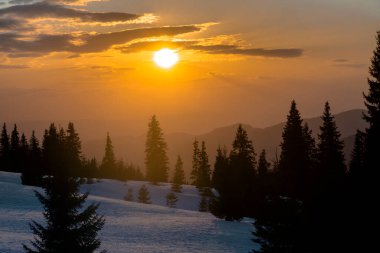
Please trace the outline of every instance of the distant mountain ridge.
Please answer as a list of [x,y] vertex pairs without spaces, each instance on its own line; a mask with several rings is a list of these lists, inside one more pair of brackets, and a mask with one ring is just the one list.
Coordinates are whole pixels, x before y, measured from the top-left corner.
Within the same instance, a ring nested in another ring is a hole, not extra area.
[[[205,141],[209,157],[210,163],[213,167],[217,148],[225,146],[230,151],[238,124],[235,124],[217,128],[207,133],[199,135],[195,135],[184,133],[175,133],[164,135],[168,145],[168,153],[171,170],[174,166],[177,154],[182,156],[185,170],[188,176],[191,170],[192,148],[192,144],[195,138],[201,141]],[[274,161],[276,154],[279,158],[281,150],[279,146],[282,140],[282,132],[285,122],[283,122],[272,126],[264,128],[254,128],[247,124],[242,124],[253,143],[256,153],[260,153],[262,149],[266,149],[270,161]],[[111,136],[115,150],[116,156],[141,167],[144,172],[144,152],[145,136],[132,137],[130,136]],[[336,114],[335,119],[342,136],[342,139],[345,143],[346,160],[349,161],[350,155],[353,145],[354,136],[357,129],[364,130],[366,126],[366,122],[362,118],[363,110],[359,109],[355,109]],[[83,142],[83,151],[87,157],[96,157],[100,162],[104,153],[105,139],[94,139]],[[303,121],[308,124],[315,138],[319,132],[319,128],[322,122],[320,117],[309,118]]]

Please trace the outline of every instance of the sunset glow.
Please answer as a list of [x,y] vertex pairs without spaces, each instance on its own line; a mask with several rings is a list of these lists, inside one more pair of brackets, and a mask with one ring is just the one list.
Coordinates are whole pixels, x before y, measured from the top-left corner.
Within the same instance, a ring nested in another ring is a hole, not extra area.
[[178,62],[179,58],[178,53],[177,53],[173,50],[172,50],[165,48],[154,53],[153,57],[153,61],[160,67],[168,69],[175,65]]

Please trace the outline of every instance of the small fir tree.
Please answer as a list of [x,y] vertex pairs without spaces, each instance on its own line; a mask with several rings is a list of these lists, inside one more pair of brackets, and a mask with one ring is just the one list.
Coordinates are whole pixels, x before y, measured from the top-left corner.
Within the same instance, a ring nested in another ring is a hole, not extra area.
[[270,167],[270,163],[266,160],[266,152],[264,148],[261,153],[260,153],[258,165],[258,171],[259,175],[263,175],[267,174]]
[[134,201],[133,190],[132,188],[128,188],[127,194],[124,196],[124,200],[129,201]]
[[34,221],[29,225],[35,235],[35,239],[31,243],[31,247],[23,245],[25,252],[30,253],[45,253],[49,252],[60,253],[74,252],[91,253],[100,247],[101,243],[97,235],[98,231],[102,229],[105,221],[103,217],[96,214],[99,204],[92,204],[82,209],[88,194],[79,194],[79,184],[76,179],[56,176],[48,178],[45,184],[45,195],[36,191],[36,195],[43,206],[44,210],[43,214],[46,221],[46,226]]
[[176,204],[178,200],[177,196],[172,192],[169,192],[166,196],[166,205],[171,208],[175,208],[176,206]]
[[144,184],[140,187],[138,197],[138,202],[141,203],[147,204],[151,204],[149,192],[146,186]]
[[177,192],[182,192],[182,186],[185,182],[185,173],[183,169],[183,164],[182,160],[180,156],[178,156],[177,159],[174,172],[173,179],[172,187],[172,191]]

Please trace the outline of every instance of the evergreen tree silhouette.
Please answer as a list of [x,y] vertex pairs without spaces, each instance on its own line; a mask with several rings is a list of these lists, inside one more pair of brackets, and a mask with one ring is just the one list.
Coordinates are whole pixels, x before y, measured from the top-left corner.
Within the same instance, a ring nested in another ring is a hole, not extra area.
[[20,147],[20,138],[19,134],[16,123],[14,126],[14,128],[11,134],[10,145],[10,154],[11,166],[11,170],[14,172],[21,172],[20,163],[21,161],[19,157]]
[[44,210],[43,215],[46,221],[46,225],[41,224],[34,221],[29,225],[35,236],[34,241],[31,242],[31,247],[23,245],[25,252],[30,253],[43,253],[50,252],[59,253],[76,252],[91,253],[100,247],[101,242],[97,236],[98,231],[103,227],[105,221],[103,217],[96,214],[99,204],[91,204],[82,209],[88,194],[79,194],[79,182],[74,178],[56,176],[47,178],[44,187],[45,194],[36,191],[36,195],[43,206]]
[[[364,115],[364,119],[369,123],[369,127],[366,130],[365,147],[366,145],[365,154],[365,172],[364,172],[367,176],[375,181],[379,180],[380,170],[380,158],[379,160],[380,152],[380,84],[380,32],[378,30],[376,40],[376,47],[374,51],[369,70],[370,77],[368,79],[369,90],[367,94],[364,94],[365,104],[367,111]],[[369,185],[374,186],[374,183]]]
[[3,170],[8,171],[12,170],[8,167],[12,164],[10,164],[11,158],[10,152],[11,154],[10,147],[10,138],[7,132],[6,122],[5,124],[4,122],[3,126],[0,139],[0,159]]
[[101,172],[100,172],[102,177],[108,178],[112,178],[112,174],[113,176],[115,169],[116,171],[116,160],[114,152],[114,148],[112,144],[112,141],[110,137],[109,133],[107,133],[105,148],[105,152],[100,167]]
[[133,201],[134,199],[133,193],[133,189],[132,188],[128,188],[127,194],[124,196],[124,200],[129,201]]
[[32,131],[32,133],[31,137],[29,141],[27,157],[26,162],[27,160],[27,165],[22,167],[22,171],[21,178],[22,184],[28,185],[41,186],[42,184],[43,169],[42,166],[42,153],[41,149],[39,145],[39,142],[35,135],[35,131]]
[[141,203],[147,204],[151,204],[149,192],[146,186],[144,184],[140,187],[138,195],[138,202]]
[[336,184],[341,183],[345,176],[346,168],[344,155],[343,151],[344,145],[340,138],[340,133],[337,128],[334,118],[331,114],[330,110],[330,106],[328,102],[326,102],[324,112],[322,118],[323,124],[320,128],[320,133],[318,136],[319,140],[318,147],[318,168],[321,175],[323,179],[325,186],[330,185],[331,187]]
[[305,193],[305,189],[309,183],[305,180],[310,172],[311,166],[309,145],[310,137],[305,138],[305,133],[309,131],[302,126],[302,119],[293,99],[291,106],[282,135],[283,140],[281,144],[281,152],[279,164],[279,178],[282,179],[278,182],[283,194],[290,197],[301,198]]
[[365,133],[359,130],[357,130],[355,137],[354,147],[353,150],[351,154],[351,159],[349,167],[349,173],[351,178],[360,177],[360,175],[364,169],[365,153]]
[[270,163],[266,160],[266,152],[264,148],[261,153],[260,153],[258,165],[258,173],[259,175],[263,175],[267,174],[270,167]]
[[68,167],[70,167],[72,171],[73,175],[80,176],[84,176],[82,172],[82,158],[81,141],[79,135],[76,131],[74,125],[74,123],[70,122],[69,121],[68,126],[66,132],[65,144],[66,146],[66,151]]
[[166,205],[171,208],[175,208],[176,206],[176,204],[178,200],[177,196],[172,192],[169,192],[166,196]]
[[167,145],[164,139],[162,130],[158,121],[154,115],[149,123],[148,128],[147,136],[145,146],[145,151],[146,179],[154,183],[161,182],[167,182],[169,168],[168,168]]
[[64,156],[64,145],[61,134],[63,132],[58,130],[53,122],[49,127],[49,129],[45,131],[43,138],[42,147],[42,152],[44,175],[63,174],[68,174],[65,157]]
[[177,161],[176,161],[174,173],[173,177],[173,181],[171,189],[175,192],[182,192],[182,186],[185,182],[185,173],[183,169],[183,163],[181,158],[178,154],[177,159]]
[[220,146],[219,146],[217,150],[217,153],[215,161],[212,179],[212,185],[219,193],[223,192],[223,193],[227,191],[227,182],[229,175],[230,171],[229,170],[229,158],[227,155],[227,151],[225,147],[222,150]]
[[198,185],[199,183],[199,179],[200,161],[200,155],[199,142],[196,138],[193,143],[193,147],[192,164],[191,178],[193,186],[194,185]]

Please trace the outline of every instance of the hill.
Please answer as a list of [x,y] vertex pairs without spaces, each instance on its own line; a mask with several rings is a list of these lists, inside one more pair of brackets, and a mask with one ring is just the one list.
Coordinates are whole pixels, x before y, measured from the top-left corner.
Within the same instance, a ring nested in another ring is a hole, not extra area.
[[[90,191],[88,202],[100,202],[99,213],[105,216],[106,222],[100,234],[102,242],[102,248],[114,253],[158,253],[162,252],[169,253],[179,252],[184,253],[199,253],[206,252],[213,253],[248,252],[256,246],[251,240],[252,220],[247,220],[240,222],[229,222],[215,218],[210,214],[192,210],[197,206],[200,199],[196,189],[192,186],[185,186],[183,194],[178,194],[178,208],[167,208],[164,203],[164,197],[168,191],[168,183],[157,186],[151,185],[145,182],[136,182],[130,181],[126,183],[112,180],[102,180],[102,182],[89,185],[83,185],[82,192]],[[28,225],[33,220],[42,222],[42,208],[34,194],[33,190],[38,190],[38,188],[20,185],[20,174],[0,172],[0,253],[19,253],[24,252],[21,245],[30,241],[33,237]],[[144,183],[149,189],[153,204],[143,204],[121,200],[129,187],[137,189]]]
[[[218,146],[224,146],[230,151],[238,124],[217,128],[207,133],[200,135],[194,135],[183,133],[166,134],[165,138],[168,144],[168,153],[172,169],[177,155],[181,155],[184,162],[185,170],[188,176],[191,170],[192,148],[192,143],[196,137],[199,141],[205,140],[211,164],[213,164]],[[265,128],[255,128],[247,124],[242,124],[253,143],[256,153],[259,153],[262,149],[266,149],[269,160],[274,160],[276,156],[276,151],[279,158],[280,152],[280,145],[282,138],[282,131],[285,123],[284,122]],[[145,136],[132,137],[130,136],[111,136],[117,157],[122,157],[124,160],[129,161],[144,168],[144,150]],[[353,146],[353,136],[357,129],[364,129],[367,125],[362,119],[362,110],[358,109],[344,112],[335,115],[337,125],[342,134],[342,138],[345,143],[346,160],[349,161],[350,154]],[[83,148],[86,155],[90,157],[95,157],[100,160],[104,153],[105,139],[95,139],[83,142]],[[319,127],[322,121],[319,117],[316,117],[303,120],[309,125],[315,138],[319,132]]]

